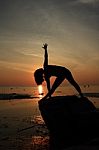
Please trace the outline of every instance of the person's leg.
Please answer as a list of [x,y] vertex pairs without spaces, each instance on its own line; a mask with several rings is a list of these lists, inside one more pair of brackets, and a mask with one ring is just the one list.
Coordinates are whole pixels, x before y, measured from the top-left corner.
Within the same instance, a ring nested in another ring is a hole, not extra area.
[[54,82],[51,89],[44,98],[45,100],[48,96],[49,98],[54,92],[58,86],[62,83],[65,78],[63,77],[57,77]]
[[66,74],[66,79],[73,85],[80,95],[82,98],[83,96],[83,95],[81,91],[81,88],[80,87],[74,79],[70,71]]
[[52,90],[51,88],[52,93],[55,91],[58,86],[62,83],[65,78],[60,75],[60,77],[57,77],[52,86]]

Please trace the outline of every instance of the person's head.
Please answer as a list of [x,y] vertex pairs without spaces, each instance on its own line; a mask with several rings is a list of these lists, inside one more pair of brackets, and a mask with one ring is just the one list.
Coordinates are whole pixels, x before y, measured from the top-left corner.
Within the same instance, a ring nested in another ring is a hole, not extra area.
[[37,85],[43,84],[41,83],[44,81],[43,76],[44,70],[41,68],[37,69],[34,73],[34,77]]

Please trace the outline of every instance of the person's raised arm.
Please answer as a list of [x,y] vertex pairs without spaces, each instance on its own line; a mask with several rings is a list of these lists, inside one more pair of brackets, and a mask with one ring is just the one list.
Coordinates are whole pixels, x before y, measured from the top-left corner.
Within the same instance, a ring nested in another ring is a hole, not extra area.
[[45,45],[41,48],[44,48],[45,52],[44,57],[44,69],[48,64],[48,55],[47,48],[48,44],[46,43],[42,45]]

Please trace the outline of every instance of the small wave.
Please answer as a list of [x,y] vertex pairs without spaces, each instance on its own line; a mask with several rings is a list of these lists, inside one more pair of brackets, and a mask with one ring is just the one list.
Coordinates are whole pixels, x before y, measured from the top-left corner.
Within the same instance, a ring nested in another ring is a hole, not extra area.
[[7,93],[3,94],[0,94],[0,100],[5,100],[18,99],[26,99],[37,98],[39,97],[34,97],[34,96],[27,94],[23,94],[13,93],[5,94]]
[[99,98],[99,93],[83,93],[84,96],[90,97],[94,97]]

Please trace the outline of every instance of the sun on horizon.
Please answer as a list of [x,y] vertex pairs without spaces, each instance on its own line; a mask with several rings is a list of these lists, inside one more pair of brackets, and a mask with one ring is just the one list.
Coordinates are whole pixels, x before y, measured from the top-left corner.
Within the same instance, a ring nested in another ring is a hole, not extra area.
[[39,85],[38,87],[38,91],[39,95],[43,95],[43,89],[42,85]]

